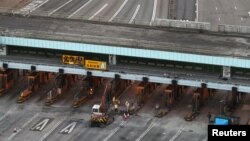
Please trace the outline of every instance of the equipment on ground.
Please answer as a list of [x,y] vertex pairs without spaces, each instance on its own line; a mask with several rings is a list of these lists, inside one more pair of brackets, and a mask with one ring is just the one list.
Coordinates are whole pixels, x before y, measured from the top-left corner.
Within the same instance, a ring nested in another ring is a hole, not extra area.
[[1,96],[5,93],[10,89],[13,87],[14,83],[14,70],[7,69],[9,70],[4,70],[2,71],[1,69],[0,74],[0,96]]
[[55,81],[55,87],[47,93],[47,97],[45,103],[46,106],[48,106],[54,103],[59,100],[64,93],[68,90],[69,86],[75,78],[74,75],[72,75],[60,74],[56,76]]
[[209,92],[207,88],[200,88],[196,89],[196,90],[193,95],[192,102],[192,112],[190,112],[183,118],[187,121],[192,121],[195,117],[199,115],[201,107],[203,106],[204,102],[208,97],[209,96]]
[[30,97],[33,93],[37,92],[40,86],[41,80],[41,73],[43,72],[32,72],[27,76],[28,80],[28,88],[27,88],[22,92],[21,93],[19,97],[18,98],[17,102],[20,103],[24,102],[25,101],[30,98]]
[[101,112],[101,105],[95,104],[92,108],[92,112],[90,126],[93,127],[105,127],[105,126],[110,124],[114,121],[114,117],[109,114]]
[[160,118],[166,115],[169,111],[170,110],[160,108],[159,104],[158,106],[157,104],[155,107],[155,112],[154,117],[156,117]]
[[102,82],[102,78],[98,77],[88,76],[90,77],[85,77],[82,81],[82,85],[81,89],[74,97],[73,107],[76,108],[83,104],[84,103],[96,93],[96,89],[100,86]]
[[216,116],[214,119],[214,125],[238,125],[240,121],[240,117],[236,116]]
[[107,98],[109,93],[108,86],[109,88],[108,83],[105,88],[104,92],[102,96],[101,104],[95,104],[92,108],[92,113],[90,119],[90,126],[93,127],[95,126],[99,127],[103,127],[110,124],[114,121],[114,117],[110,114],[108,113],[107,109],[106,105],[107,107],[106,101],[107,103]]
[[169,107],[173,105],[177,100],[180,96],[180,94],[182,91],[182,87],[179,87],[181,86],[170,84],[172,85],[169,85],[166,87],[163,99],[163,103],[164,105]]
[[156,88],[156,84],[143,81],[137,86],[137,105],[140,107],[142,107],[145,103],[148,97],[149,98],[150,96],[152,95],[150,95],[155,88]]

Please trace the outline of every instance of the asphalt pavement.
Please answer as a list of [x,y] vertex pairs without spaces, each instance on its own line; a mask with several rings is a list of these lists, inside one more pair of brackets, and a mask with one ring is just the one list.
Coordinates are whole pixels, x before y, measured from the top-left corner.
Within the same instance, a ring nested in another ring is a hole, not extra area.
[[[169,0],[68,0],[70,1],[62,0],[63,1],[57,0],[40,0],[39,5],[34,2],[30,2],[30,6],[27,6],[20,10],[20,14],[22,11],[26,11],[26,13],[31,12],[31,14],[36,15],[69,18],[80,19],[100,21],[113,22],[133,24],[142,23],[151,25],[151,21],[152,21],[158,18],[163,19],[168,18],[169,4],[168,6]],[[185,18],[190,20],[194,20],[194,0],[191,2],[181,1],[177,3],[177,7],[176,12],[179,18]]]

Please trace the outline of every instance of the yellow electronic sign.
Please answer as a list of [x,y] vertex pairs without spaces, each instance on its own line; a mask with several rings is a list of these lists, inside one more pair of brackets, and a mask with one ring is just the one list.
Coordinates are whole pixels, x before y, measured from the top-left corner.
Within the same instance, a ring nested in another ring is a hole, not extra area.
[[107,69],[107,65],[106,62],[99,61],[89,60],[85,60],[85,67],[91,69],[106,70]]
[[67,55],[62,55],[62,62],[65,64],[82,65],[84,65],[84,57],[83,56],[79,56]]

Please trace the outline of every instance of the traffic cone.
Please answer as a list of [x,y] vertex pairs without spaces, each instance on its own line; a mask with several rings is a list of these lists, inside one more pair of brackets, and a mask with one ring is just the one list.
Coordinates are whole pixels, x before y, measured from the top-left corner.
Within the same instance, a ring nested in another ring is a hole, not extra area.
[[16,133],[17,132],[17,128],[14,128],[13,132]]

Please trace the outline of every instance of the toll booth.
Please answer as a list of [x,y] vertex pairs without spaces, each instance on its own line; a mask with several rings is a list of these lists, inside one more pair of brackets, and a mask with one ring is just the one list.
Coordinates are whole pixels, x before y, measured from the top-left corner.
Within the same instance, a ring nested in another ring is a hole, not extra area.
[[192,100],[193,112],[200,111],[200,107],[203,106],[203,105],[205,101],[206,100],[207,100],[209,96],[209,92],[208,88],[204,87],[200,88],[197,88],[194,93],[193,96]]
[[1,69],[0,74],[0,96],[4,94],[5,92],[13,87],[14,83],[14,70],[11,70],[10,69],[3,71]]
[[[117,98],[120,96],[125,89],[126,87],[126,80],[123,80],[119,78],[116,78],[112,80],[111,83],[111,96]],[[112,100],[111,98],[110,100]]]
[[144,81],[140,83],[137,87],[137,104],[140,105],[144,105],[146,101],[146,100],[151,92],[150,85],[150,83],[146,82],[144,82]]
[[173,85],[168,85],[165,90],[165,91],[163,99],[164,100],[163,103],[165,106],[169,106],[173,105],[176,99],[176,96],[178,92],[177,91],[177,87],[176,87]]

